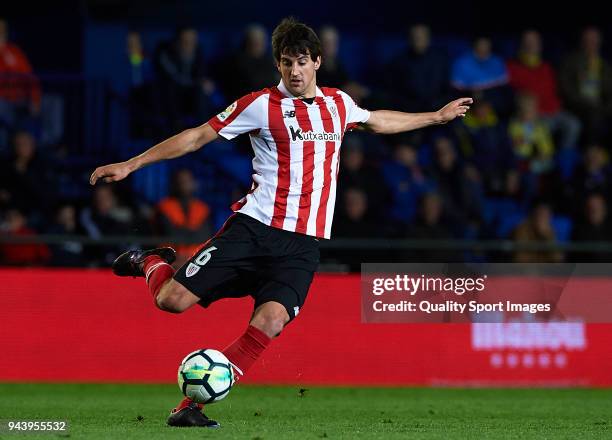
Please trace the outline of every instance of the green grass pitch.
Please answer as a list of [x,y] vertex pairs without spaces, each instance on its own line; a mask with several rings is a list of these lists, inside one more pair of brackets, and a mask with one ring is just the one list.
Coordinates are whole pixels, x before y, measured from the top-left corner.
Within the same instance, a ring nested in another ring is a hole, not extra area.
[[181,397],[177,387],[169,385],[13,384],[0,384],[0,418],[5,424],[7,420],[69,420],[70,427],[67,434],[10,435],[0,430],[1,438],[142,439],[242,438],[247,439],[365,438],[370,439],[466,439],[475,438],[526,439],[557,439],[612,438],[612,390],[570,389],[441,389],[419,388],[330,388],[309,387],[301,391],[299,387],[237,386],[224,401],[208,407],[206,413],[223,425],[219,430],[192,428],[171,428],[165,425],[167,412]]

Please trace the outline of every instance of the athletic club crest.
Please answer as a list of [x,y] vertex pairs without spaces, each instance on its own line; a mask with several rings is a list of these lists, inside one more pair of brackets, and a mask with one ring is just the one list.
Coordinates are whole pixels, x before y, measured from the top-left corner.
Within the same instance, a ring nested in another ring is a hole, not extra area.
[[189,264],[186,270],[186,277],[190,277],[194,275],[200,270],[200,266],[197,265],[193,263],[189,263]]

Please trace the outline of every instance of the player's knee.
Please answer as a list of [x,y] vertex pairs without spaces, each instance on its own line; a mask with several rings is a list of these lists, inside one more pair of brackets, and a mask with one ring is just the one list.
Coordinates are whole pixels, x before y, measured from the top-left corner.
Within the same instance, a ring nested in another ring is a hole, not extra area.
[[181,307],[180,302],[175,299],[177,298],[170,296],[164,296],[158,295],[156,301],[158,308],[164,311],[172,313],[182,313],[185,309]]
[[174,289],[168,284],[162,288],[156,298],[156,303],[158,308],[164,311],[172,313],[181,313],[189,307],[183,299],[181,293]]
[[266,303],[259,307],[255,312],[250,324],[265,333],[270,337],[275,337],[279,335],[283,329],[285,325],[289,320],[289,316],[284,306],[278,303]]

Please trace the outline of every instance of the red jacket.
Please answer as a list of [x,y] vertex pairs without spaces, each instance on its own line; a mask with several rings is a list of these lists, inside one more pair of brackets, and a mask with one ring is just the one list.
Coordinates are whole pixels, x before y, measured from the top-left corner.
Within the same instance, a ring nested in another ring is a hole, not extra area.
[[[208,206],[205,202],[194,198],[190,200],[187,213],[184,212],[179,200],[173,197],[169,197],[160,201],[158,205],[158,211],[175,227],[189,230],[196,232],[205,225],[210,215],[210,210]],[[178,253],[187,257],[191,256],[200,249],[201,244],[193,245],[174,245]]]
[[529,67],[515,60],[509,60],[507,66],[509,73],[511,86],[518,92],[525,92],[535,96],[538,100],[540,113],[544,115],[552,114],[558,112],[562,106],[557,91],[557,85],[556,74],[550,64],[543,62],[535,67]]
[[16,103],[32,102],[38,104],[40,103],[41,93],[37,78],[33,75],[32,68],[25,54],[15,45],[7,43],[0,47],[0,97],[8,101]]

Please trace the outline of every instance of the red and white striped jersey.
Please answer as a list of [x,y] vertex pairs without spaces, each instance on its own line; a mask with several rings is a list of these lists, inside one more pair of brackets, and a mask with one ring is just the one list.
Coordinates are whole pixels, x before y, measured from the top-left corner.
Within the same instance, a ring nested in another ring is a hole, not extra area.
[[231,139],[242,133],[249,133],[255,156],[253,160],[253,184],[249,193],[231,206],[232,210],[252,217],[269,226],[322,238],[330,238],[336,194],[340,146],[345,132],[369,119],[370,113],[356,105],[346,93],[334,88],[318,88],[314,102],[310,104],[292,96],[281,81],[278,86],[252,93],[241,98],[232,104],[224,111],[207,122],[222,138]]

